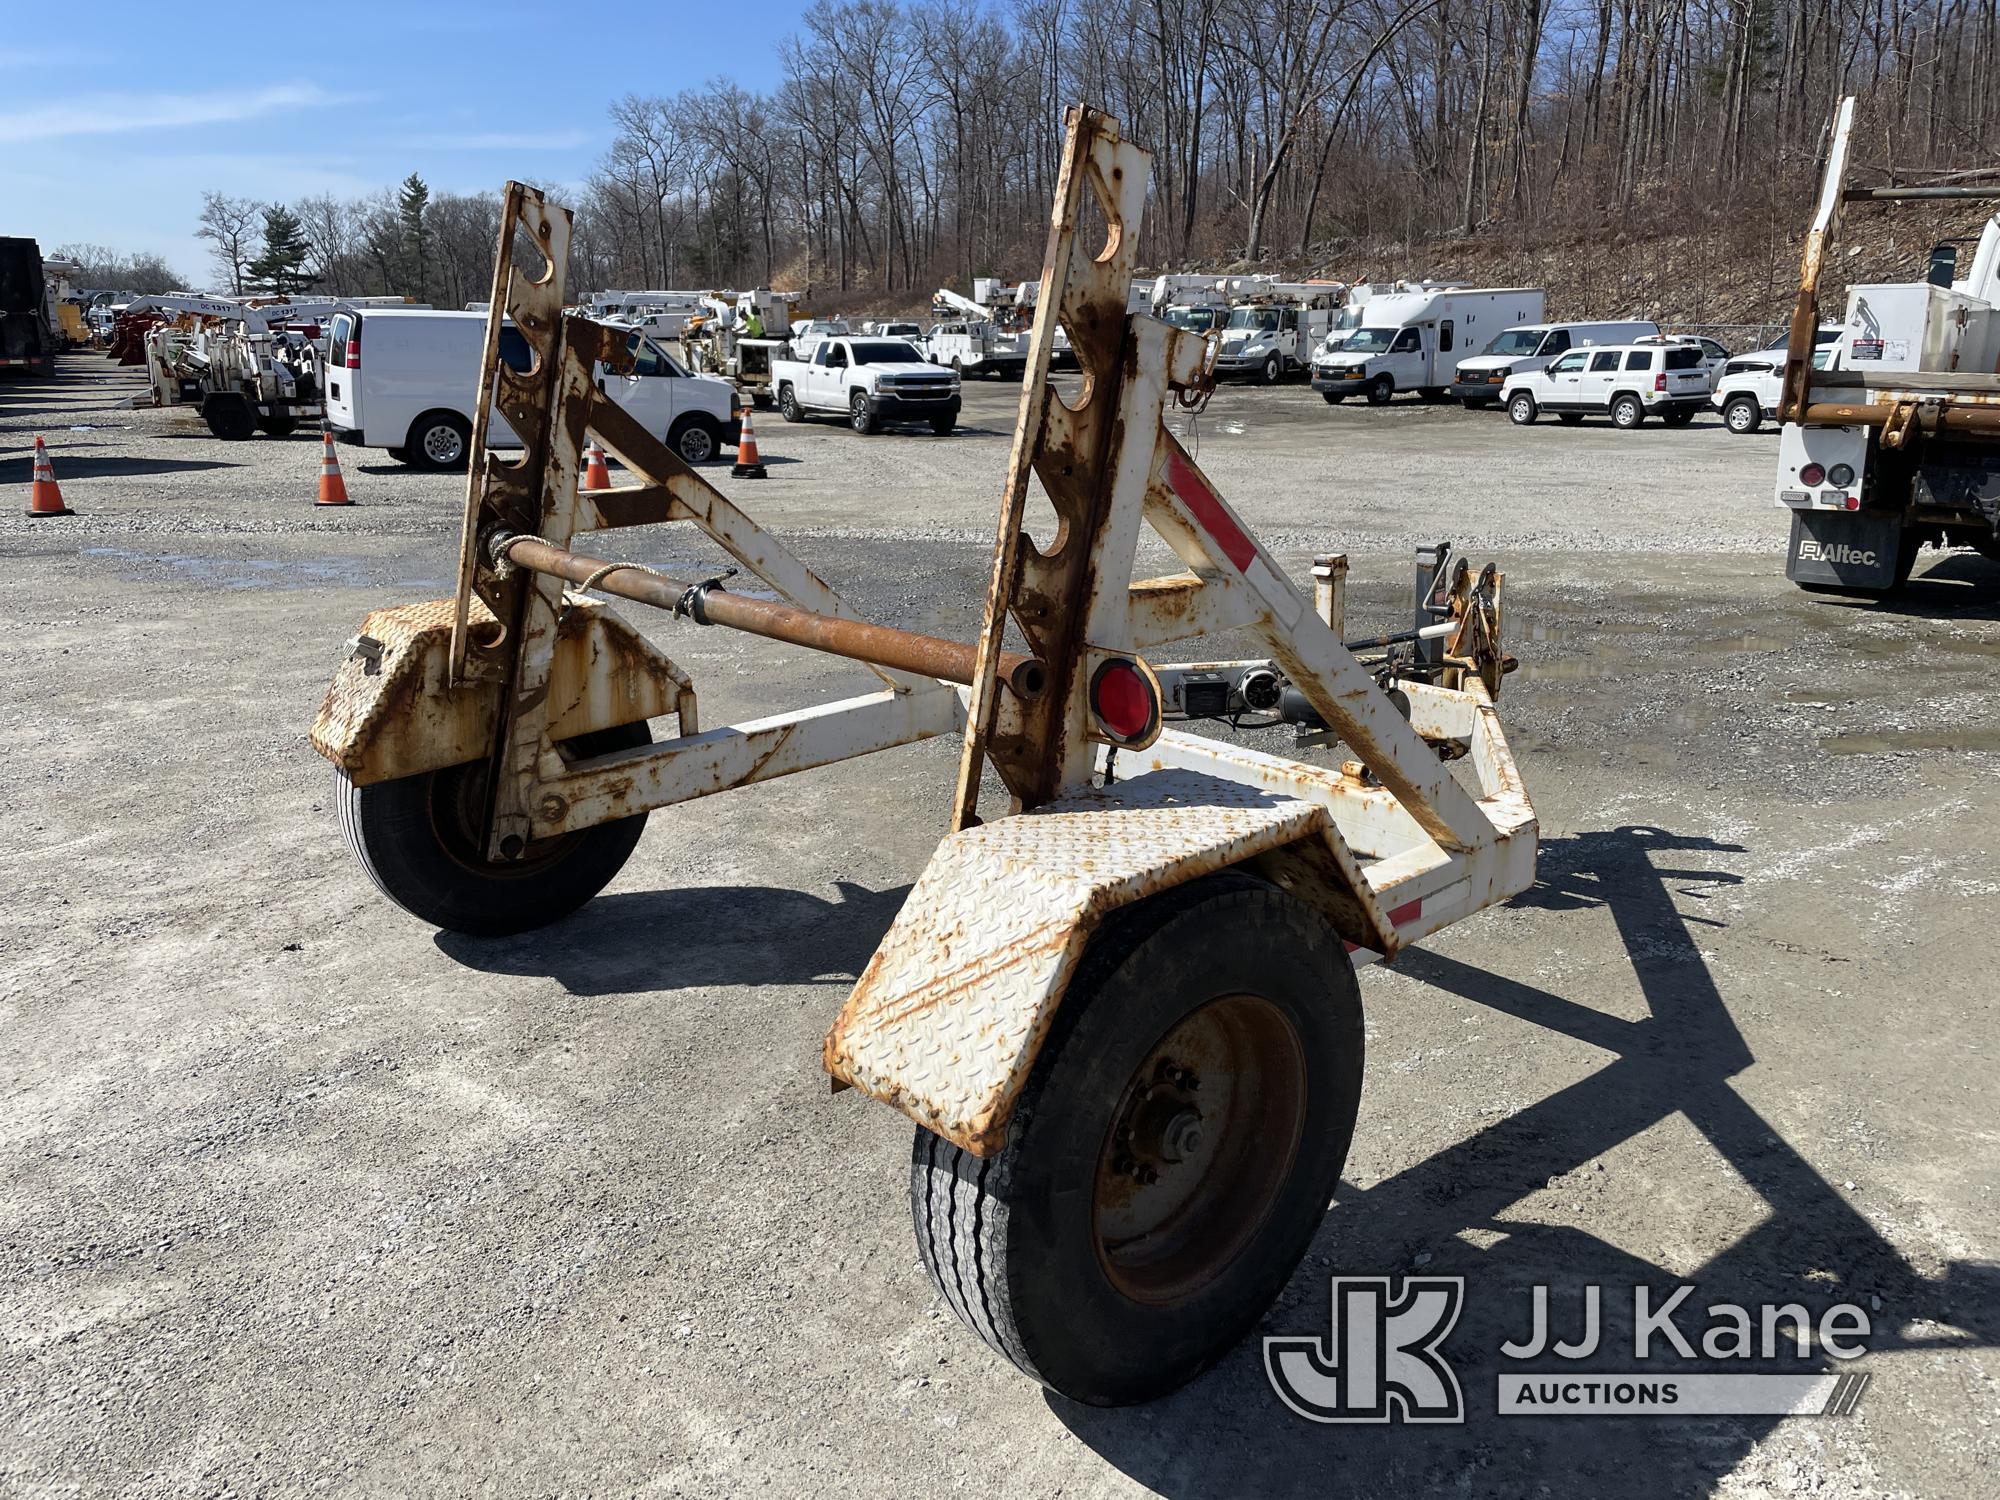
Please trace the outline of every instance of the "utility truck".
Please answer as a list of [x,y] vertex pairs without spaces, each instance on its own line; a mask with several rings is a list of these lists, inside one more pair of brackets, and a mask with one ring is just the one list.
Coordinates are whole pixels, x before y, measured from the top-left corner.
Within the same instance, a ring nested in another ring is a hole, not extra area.
[[196,409],[214,436],[227,440],[247,439],[259,430],[277,437],[291,433],[301,421],[317,421],[324,415],[322,366],[318,340],[321,321],[353,303],[342,300],[291,301],[253,305],[225,298],[176,293],[141,297],[127,304],[124,315],[172,314],[143,334],[143,350],[151,404],[157,407],[190,406]]
[[777,360],[773,372],[778,409],[787,422],[803,422],[810,414],[839,413],[857,433],[872,435],[891,422],[925,422],[939,435],[949,434],[956,425],[961,399],[959,374],[936,369],[908,340],[850,336],[820,340],[803,358]]
[[1222,328],[1214,370],[1218,378],[1246,377],[1267,385],[1309,368],[1315,350],[1331,330],[1335,314],[1344,301],[1347,287],[1339,282],[1278,283],[1260,278],[1225,278],[1219,289],[1235,296]]
[[1817,362],[1821,283],[1844,203],[2000,199],[2000,178],[1942,186],[1853,186],[1847,178],[1855,102],[1850,96],[1838,106],[1823,180],[1802,256],[1800,289],[1792,314],[1778,405],[1781,431],[1774,498],[1791,513],[1786,575],[1805,590],[1878,598],[1906,583],[1921,545],[1971,546],[2000,559],[2000,243],[2000,213],[1987,219],[1966,275],[1958,276],[1958,245],[1937,245],[1921,281],[1850,285],[1834,356]]
[[1190,273],[1161,274],[1151,285],[1149,309],[1152,315],[1188,333],[1204,335],[1221,327],[1228,317],[1230,300],[1218,276]]
[[947,366],[959,376],[997,376],[1019,380],[1026,368],[1031,311],[1024,317],[1018,305],[995,307],[941,287],[933,295],[932,314],[937,320],[926,339],[925,353],[932,363]]
[[697,372],[717,376],[732,383],[747,402],[767,407],[772,401],[772,369],[774,361],[789,353],[792,334],[791,307],[797,295],[760,288],[729,296],[713,294],[703,296],[701,311],[687,320],[679,336],[687,364]]
[[1331,405],[1358,394],[1372,404],[1386,404],[1398,391],[1415,390],[1425,401],[1441,401],[1454,380],[1458,360],[1483,348],[1495,332],[1541,320],[1546,294],[1539,288],[1488,289],[1432,286],[1371,296],[1363,307],[1359,324],[1334,346],[1323,345],[1314,356],[1312,386]]

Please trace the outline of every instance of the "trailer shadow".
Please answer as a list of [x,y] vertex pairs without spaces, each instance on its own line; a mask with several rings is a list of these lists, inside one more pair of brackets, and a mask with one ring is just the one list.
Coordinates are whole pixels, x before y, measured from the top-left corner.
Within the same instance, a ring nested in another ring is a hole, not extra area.
[[[2000,1342],[2000,1268],[1960,1262],[1934,1280],[1917,1271],[1729,1083],[1754,1060],[1704,959],[1694,928],[1714,919],[1684,914],[1676,903],[1740,881],[1726,866],[1740,847],[1629,826],[1545,843],[1538,884],[1517,901],[1548,910],[1600,909],[1612,918],[1647,1005],[1646,1018],[1628,1021],[1574,997],[1489,974],[1451,957],[1416,950],[1400,958],[1399,970],[1467,1000],[1601,1048],[1613,1059],[1595,1073],[1365,1190],[1344,1189],[1291,1285],[1256,1332],[1199,1381],[1150,1407],[1109,1412],[1047,1398],[1067,1427],[1122,1472],[1168,1496],[1385,1494],[1433,1492],[1599,1496],[1708,1494],[1782,1418],[1498,1419],[1494,1384],[1501,1371],[1631,1369],[1631,1287],[1649,1285],[1655,1305],[1685,1281],[1698,1286],[1690,1304],[1800,1302],[1815,1313],[1838,1301],[1878,1307],[1868,1350],[1987,1347]],[[1465,1309],[1444,1348],[1465,1395],[1465,1425],[1318,1426],[1286,1411],[1266,1381],[1260,1334],[1326,1334],[1329,1274],[1399,1275],[1418,1265],[1428,1274],[1466,1278]],[[1544,1221],[1588,1201],[1612,1172],[1645,1172],[1649,1192],[1689,1204],[1681,1242],[1700,1242],[1704,1195],[1750,1191],[1765,1203],[1765,1218],[1690,1274],[1677,1274],[1579,1227]],[[1576,1334],[1583,1285],[1602,1286],[1606,1337],[1594,1358],[1503,1362],[1498,1346],[1529,1333],[1527,1287],[1547,1285],[1558,1338]],[[1678,1115],[1732,1170],[1688,1173],[1615,1148]],[[1820,1371],[1832,1361],[1758,1362],[1757,1370]],[[1520,1205],[1549,1189],[1569,1202]]]
[[757,886],[718,886],[621,892],[599,896],[573,915],[546,928],[511,938],[487,939],[440,931],[434,940],[443,954],[469,968],[492,973],[553,977],[575,995],[637,994],[701,988],[788,985],[852,986],[909,894],[908,884],[874,891],[848,881],[836,881],[832,898],[814,892]]

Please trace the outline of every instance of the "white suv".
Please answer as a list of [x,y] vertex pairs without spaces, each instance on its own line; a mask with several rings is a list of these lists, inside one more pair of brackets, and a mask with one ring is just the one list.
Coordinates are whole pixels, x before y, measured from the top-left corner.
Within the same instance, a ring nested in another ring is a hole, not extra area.
[[[1710,403],[1721,413],[1728,431],[1740,435],[1756,433],[1765,418],[1776,415],[1788,342],[1782,339],[1776,344],[1729,359],[1717,381]],[[1822,325],[1815,334],[1814,369],[1841,368],[1839,340],[1844,330],[1842,325]]]
[[1592,414],[1608,414],[1616,427],[1637,428],[1650,413],[1672,426],[1688,425],[1709,400],[1709,378],[1702,368],[1703,350],[1693,343],[1678,343],[1575,348],[1543,369],[1510,375],[1502,387],[1502,402],[1517,425],[1532,424],[1543,411],[1555,412],[1563,422],[1573,424]]

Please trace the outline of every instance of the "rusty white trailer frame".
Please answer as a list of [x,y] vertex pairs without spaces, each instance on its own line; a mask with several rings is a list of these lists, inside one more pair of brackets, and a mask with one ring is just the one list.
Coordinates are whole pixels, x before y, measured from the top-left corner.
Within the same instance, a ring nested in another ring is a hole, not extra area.
[[[1151,159],[1099,111],[1072,108],[981,631],[970,646],[856,620],[831,588],[594,388],[592,368],[624,360],[625,333],[561,311],[570,217],[517,183],[507,189],[454,598],[369,615],[314,724],[312,741],[339,769],[350,840],[379,885],[415,911],[407,870],[443,871],[502,902],[580,848],[597,848],[589,879],[516,925],[545,921],[592,895],[628,852],[587,843],[660,807],[963,728],[952,824],[827,1034],[825,1069],[918,1123],[912,1208],[931,1273],[975,1331],[1029,1373],[1084,1400],[1136,1400],[1177,1384],[1226,1347],[1290,1274],[1338,1176],[1359,1095],[1359,1013],[1351,966],[1385,957],[1532,882],[1538,829],[1493,706],[1502,676],[1499,575],[1438,566],[1419,597],[1420,670],[1393,657],[1365,666],[1340,640],[1340,563],[1323,558],[1314,598],[1300,592],[1162,423],[1169,402],[1197,402],[1211,384],[1206,341],[1125,308]],[[845,701],[702,731],[689,677],[585,591],[595,589],[868,662],[883,688]],[[1353,759],[1331,770],[1166,728],[1160,678],[1149,659],[1171,644],[1223,630],[1252,633]],[[783,602],[570,551],[581,533],[661,521],[692,521]],[[1144,1053],[1126,1064],[1053,1153],[1036,1127],[1091,1047]],[[1174,959],[1157,983],[1195,1009],[1157,1038],[1147,980],[1119,1001],[1106,990],[1155,941]],[[1060,1265],[1022,1239],[1081,1203],[1099,1261]],[[1037,1174],[1094,1131],[1106,1141],[1080,1198]],[[586,434],[615,454],[638,482],[596,493],[578,486]],[[1047,380],[1059,326],[1082,369],[1082,390],[1067,402]],[[1178,555],[1182,572],[1132,581],[1144,527]],[[454,817],[465,825],[450,860],[398,863]],[[1022,528],[1037,481],[1060,523],[1045,547]],[[666,715],[680,732],[662,744],[592,739]],[[525,444],[517,458],[487,450],[488,413],[497,405]],[[535,363],[515,372],[498,355],[503,315],[528,339]],[[1057,1306],[1096,1274],[1105,1272],[1096,1312]],[[960,1261],[958,1219],[1002,1238]],[[1261,990],[1263,969],[1284,969],[1295,992],[1282,1005]],[[1005,784],[1006,812],[981,814],[987,772]],[[516,242],[533,244],[546,266],[532,278],[514,264]],[[1265,944],[1234,954],[1233,937],[1272,922]],[[1225,979],[1188,978],[1213,963],[1237,964]]]

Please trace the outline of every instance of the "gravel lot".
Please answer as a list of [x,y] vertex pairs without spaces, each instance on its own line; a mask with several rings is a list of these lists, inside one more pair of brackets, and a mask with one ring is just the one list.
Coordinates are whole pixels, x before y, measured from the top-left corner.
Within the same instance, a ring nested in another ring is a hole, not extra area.
[[[1305,389],[1221,391],[1198,426],[1201,463],[1291,567],[1322,548],[1351,553],[1355,624],[1405,616],[1411,547],[1446,537],[1505,566],[1517,673],[1501,706],[1546,839],[1536,888],[1363,979],[1371,1058],[1359,1134],[1319,1241],[1261,1333],[1324,1331],[1329,1273],[1463,1275],[1468,1305],[1446,1348],[1467,1395],[1465,1426],[1315,1427],[1278,1404],[1253,1339],[1168,1401],[1106,1413],[1045,1396],[962,1330],[918,1268],[905,1206],[909,1125],[890,1110],[825,1090],[818,1041],[942,830],[956,745],[937,741],[658,815],[623,876],[580,915],[523,939],[439,936],[381,901],[343,849],[306,724],[365,610],[446,593],[463,483],[343,448],[352,510],[315,511],[316,439],[216,443],[192,418],[122,407],[138,374],[74,355],[54,387],[0,383],[0,533],[17,642],[0,667],[0,792],[11,897],[1,915],[0,1494],[944,1494],[1972,1495],[1992,1489],[2000,1288],[1995,1135],[2000,567],[1942,557],[1890,607],[1812,601],[1779,576],[1783,516],[1765,502],[1774,436],[1539,424],[1416,404],[1328,409]],[[1845,1418],[1525,1419],[1495,1415],[1501,1341],[1527,1333],[1527,1288],[1548,1283],[1567,1334],[1585,1282],[1607,1289],[1605,1370],[1631,1369],[1629,1287],[1697,1285],[1691,1304],[1856,1301],[1871,1310],[1866,1399]],[[955,634],[973,627],[1017,392],[974,384],[954,437],[761,424],[769,482],[718,481],[872,618]],[[832,697],[865,678],[812,654],[647,616],[638,623],[696,677],[707,724]],[[23,516],[34,432],[45,432],[74,519]],[[624,554],[667,565],[712,557],[687,534],[621,533]]]

